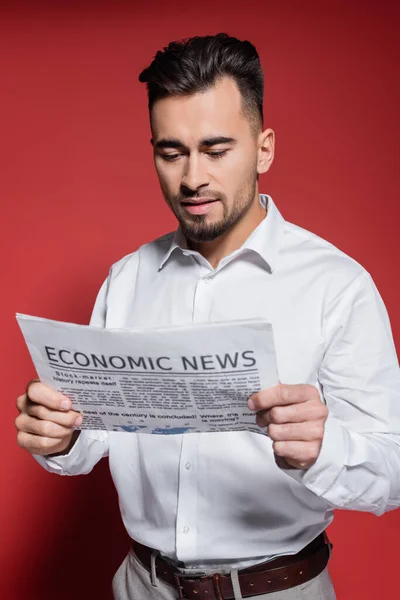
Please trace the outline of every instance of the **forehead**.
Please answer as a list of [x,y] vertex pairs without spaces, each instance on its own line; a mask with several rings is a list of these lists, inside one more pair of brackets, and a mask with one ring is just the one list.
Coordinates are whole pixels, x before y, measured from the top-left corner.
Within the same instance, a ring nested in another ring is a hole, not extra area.
[[206,91],[188,96],[171,96],[157,100],[153,106],[151,114],[151,127],[154,140],[162,138],[176,138],[187,144],[193,143],[217,133],[231,137],[239,137],[250,133],[250,124],[243,111],[241,94],[234,80],[230,78],[224,78]]

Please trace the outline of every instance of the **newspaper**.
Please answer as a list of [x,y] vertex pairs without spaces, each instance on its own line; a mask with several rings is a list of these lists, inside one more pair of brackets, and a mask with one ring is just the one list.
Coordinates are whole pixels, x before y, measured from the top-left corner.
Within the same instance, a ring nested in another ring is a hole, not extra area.
[[256,426],[254,413],[247,409],[247,400],[251,394],[278,383],[278,379],[272,327],[267,321],[255,319],[141,330],[137,329],[107,329],[61,322],[18,314],[17,319],[40,380],[71,398],[73,409],[82,413],[84,418],[80,429],[104,429],[112,431],[165,434],[246,430],[265,434],[265,430]]

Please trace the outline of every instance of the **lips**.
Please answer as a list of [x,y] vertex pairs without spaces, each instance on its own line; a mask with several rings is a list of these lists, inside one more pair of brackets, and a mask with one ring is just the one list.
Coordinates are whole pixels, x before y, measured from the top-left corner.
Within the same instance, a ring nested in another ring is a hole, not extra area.
[[190,206],[195,205],[193,206],[211,203],[217,201],[217,199],[213,198],[199,198],[201,199],[189,200],[184,201],[181,203],[185,206]]
[[200,214],[205,214],[212,210],[213,205],[219,201],[214,198],[201,198],[194,200],[189,200],[182,202],[182,206],[190,213],[199,215]]

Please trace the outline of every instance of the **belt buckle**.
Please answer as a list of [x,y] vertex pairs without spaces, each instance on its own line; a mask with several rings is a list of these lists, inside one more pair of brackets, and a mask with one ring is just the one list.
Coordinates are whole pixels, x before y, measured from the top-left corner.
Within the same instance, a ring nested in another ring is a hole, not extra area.
[[203,575],[199,575],[195,576],[190,573],[186,573],[174,572],[173,575],[175,586],[178,592],[178,596],[179,600],[185,600],[186,597],[183,594],[183,587],[181,584],[181,579],[201,580],[202,579],[207,576]]
[[221,574],[217,573],[212,576],[212,578],[216,600],[224,600],[222,594],[220,586],[220,580]]
[[[208,578],[212,578],[213,585],[215,594],[215,600],[224,600],[222,594],[219,583],[220,577],[219,573],[209,576],[205,574],[203,575],[193,575],[189,573],[183,573],[175,572],[173,574],[175,586],[178,592],[178,600],[185,600],[187,597],[183,595],[183,587],[181,584],[181,579],[199,580],[200,581]],[[193,593],[197,593],[196,591]]]
[[174,580],[176,588],[178,592],[178,596],[179,600],[185,599],[184,598],[183,593],[183,589],[180,582],[180,574],[178,573],[173,573]]

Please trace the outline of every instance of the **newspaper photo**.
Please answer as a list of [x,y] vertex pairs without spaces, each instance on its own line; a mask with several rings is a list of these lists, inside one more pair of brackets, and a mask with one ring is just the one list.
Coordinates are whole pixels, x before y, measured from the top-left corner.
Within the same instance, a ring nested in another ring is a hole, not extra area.
[[85,419],[79,429],[103,429],[113,431],[161,434],[249,430],[253,432],[266,434],[255,422],[255,414],[246,408],[250,394],[279,383],[278,379],[272,327],[267,321],[255,319],[152,329],[110,329],[66,323],[18,314],[17,319],[40,380],[71,398],[73,409],[82,413]]

